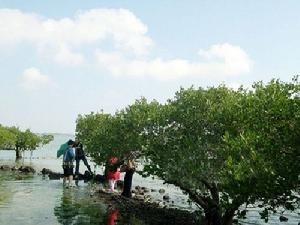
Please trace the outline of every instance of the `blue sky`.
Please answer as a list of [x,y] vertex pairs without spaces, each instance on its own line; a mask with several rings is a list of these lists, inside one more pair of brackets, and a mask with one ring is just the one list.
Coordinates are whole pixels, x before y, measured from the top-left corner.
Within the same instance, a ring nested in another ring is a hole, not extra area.
[[299,74],[300,46],[300,3],[296,1],[188,1],[165,0],[161,1],[96,1],[92,0],[78,1],[73,0],[67,1],[0,0],[0,123],[9,126],[13,125],[31,129],[36,132],[55,132],[74,133],[77,115],[102,110],[111,113],[126,106],[141,96],[162,102],[173,97],[175,92],[181,87],[198,86],[206,87],[223,83],[234,88],[240,85],[250,86],[254,81],[268,81],[274,77],[289,82],[295,74]]

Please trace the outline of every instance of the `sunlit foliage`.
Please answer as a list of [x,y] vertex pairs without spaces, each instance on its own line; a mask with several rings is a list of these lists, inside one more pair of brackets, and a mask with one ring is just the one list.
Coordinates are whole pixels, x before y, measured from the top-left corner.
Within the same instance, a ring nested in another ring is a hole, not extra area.
[[[266,84],[260,82],[256,83],[249,89],[240,88],[233,90],[223,85],[206,89],[193,87],[179,90],[173,99],[168,100],[166,104],[160,104],[154,101],[149,103],[144,99],[138,100],[133,104],[113,115],[101,113],[92,113],[88,115],[78,117],[77,124],[78,135],[83,141],[91,155],[99,164],[104,163],[110,155],[117,155],[122,157],[128,150],[139,150],[145,162],[142,173],[146,176],[155,175],[166,181],[179,187],[189,195],[190,199],[196,203],[204,212],[207,222],[211,224],[231,224],[233,218],[238,212],[239,206],[260,202],[266,207],[265,213],[280,206],[293,210],[300,203],[296,193],[299,186],[300,158],[300,113],[299,84],[296,77],[292,82],[286,83],[275,79]],[[267,220],[268,212],[262,217]]]

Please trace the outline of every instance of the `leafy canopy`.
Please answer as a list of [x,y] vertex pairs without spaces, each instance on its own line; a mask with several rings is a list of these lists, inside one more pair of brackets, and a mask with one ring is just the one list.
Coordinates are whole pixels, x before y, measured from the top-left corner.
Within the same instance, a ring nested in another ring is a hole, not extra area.
[[45,145],[53,140],[53,135],[46,135],[48,134],[40,135],[36,134],[27,129],[25,131],[21,131],[19,128],[15,127],[5,127],[0,125],[0,147],[3,149],[9,149],[30,150],[34,150],[41,145]]
[[295,79],[288,84],[275,79],[266,84],[259,82],[254,84],[252,89],[248,90],[241,87],[236,91],[228,88],[223,85],[206,89],[198,88],[179,89],[174,98],[162,105],[154,101],[149,103],[143,98],[113,115],[101,113],[92,113],[88,115],[78,117],[77,124],[77,133],[97,163],[104,163],[110,155],[123,156],[128,150],[138,150],[143,153],[145,161],[143,172],[144,176],[155,175],[170,183],[174,184],[188,193],[191,199],[204,209],[205,214],[221,218],[215,224],[228,224],[240,205],[252,203],[259,201],[274,208],[278,205],[282,205],[292,210],[299,201],[296,194],[299,182],[300,113],[299,82]]

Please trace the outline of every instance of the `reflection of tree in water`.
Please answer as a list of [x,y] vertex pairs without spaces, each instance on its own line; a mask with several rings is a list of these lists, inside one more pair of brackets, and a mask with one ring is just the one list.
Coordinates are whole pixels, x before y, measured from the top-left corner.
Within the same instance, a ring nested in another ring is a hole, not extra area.
[[54,213],[60,223],[65,225],[69,224],[73,224],[73,220],[78,214],[78,209],[75,205],[73,197],[73,192],[72,194],[71,190],[65,190],[64,188],[63,193],[61,200],[61,205],[54,208]]
[[95,201],[90,198],[88,194],[82,195],[83,193],[76,189],[64,189],[61,199],[58,205],[55,206],[54,210],[54,214],[57,218],[58,222],[63,225],[85,225],[89,224],[108,225],[155,225],[161,223],[151,223],[151,218],[147,218],[147,214],[143,215],[139,215],[140,211],[133,210],[129,210],[125,208],[120,209],[118,205],[112,205],[104,200],[103,202],[99,201]]
[[32,178],[34,176],[31,174],[26,174],[15,172],[8,170],[10,171],[1,171],[0,176],[0,204],[3,204],[10,201],[16,192],[14,189],[17,187],[9,185],[8,186],[7,181],[9,181],[24,180]]
[[96,224],[105,224],[106,212],[106,205],[99,203],[94,203],[90,201],[84,201],[88,199],[81,199],[76,196],[72,189],[64,189],[60,204],[54,208],[54,213],[57,218],[58,222],[64,225],[75,224],[73,225]]

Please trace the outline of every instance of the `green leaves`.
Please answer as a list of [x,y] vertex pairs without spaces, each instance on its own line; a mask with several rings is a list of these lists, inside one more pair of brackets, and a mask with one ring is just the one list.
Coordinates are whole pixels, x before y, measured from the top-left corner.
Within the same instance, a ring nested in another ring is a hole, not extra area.
[[10,131],[10,130],[4,127],[3,128],[0,124],[0,147],[4,149],[11,149],[14,145],[14,144],[16,141],[16,136],[11,132]]
[[214,204],[220,204],[221,212],[238,208],[241,203],[259,201],[275,205],[282,205],[293,190],[297,189],[300,166],[299,162],[300,134],[300,104],[299,93],[300,87],[298,82],[296,78],[290,83],[285,83],[278,80],[273,80],[267,84],[260,82],[254,84],[251,90],[240,88],[237,92],[222,85],[205,89],[192,87],[187,89],[182,88],[176,93],[174,98],[169,100],[163,105],[155,101],[149,102],[143,98],[113,115],[101,113],[92,113],[88,115],[77,117],[77,135],[86,146],[87,150],[99,164],[105,164],[109,156],[124,157],[128,151],[137,150],[141,152],[144,163],[143,175],[155,175],[163,179],[168,183],[172,183],[189,193],[193,200],[197,201],[202,206],[208,205],[217,198],[213,196],[212,188],[216,183],[220,196],[220,201]]
[[80,115],[78,116],[76,128],[77,136],[86,147],[86,151],[91,155],[98,164],[104,165],[111,156],[116,156],[123,159],[129,152],[138,150],[142,152],[143,150],[143,146],[146,146],[145,136],[148,132],[147,128],[152,125],[153,120],[152,119],[158,110],[159,106],[159,103],[155,101],[149,103],[143,98],[139,99],[134,104],[118,112],[113,115],[101,113],[92,113],[84,116]]
[[3,149],[9,149],[30,150],[34,150],[41,145],[44,145],[48,143],[53,140],[53,135],[38,135],[32,132],[28,129],[22,132],[19,128],[15,127],[4,127],[0,125],[0,147]]

